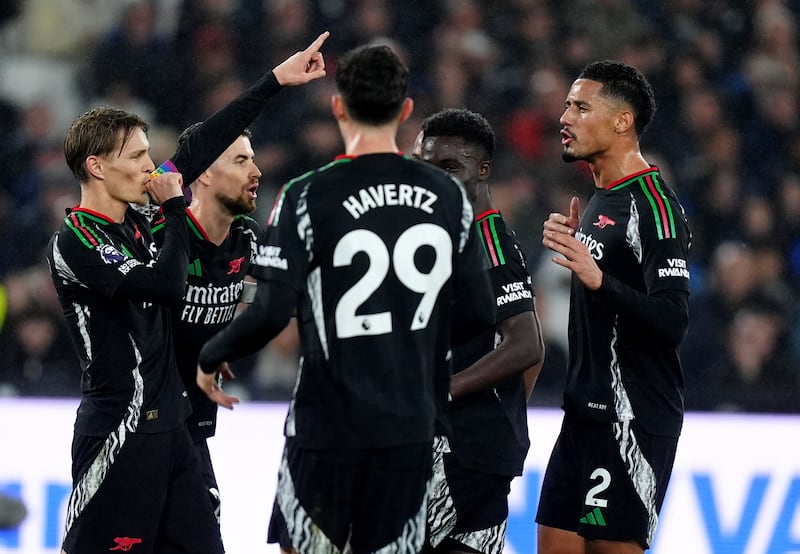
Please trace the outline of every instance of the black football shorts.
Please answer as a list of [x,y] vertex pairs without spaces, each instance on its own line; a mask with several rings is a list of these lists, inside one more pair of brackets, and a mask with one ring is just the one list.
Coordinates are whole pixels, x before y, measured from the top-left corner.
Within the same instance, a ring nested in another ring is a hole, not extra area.
[[429,542],[441,551],[477,552],[487,554],[499,554],[503,552],[508,513],[508,495],[510,491],[511,476],[496,475],[470,469],[459,462],[457,455],[451,452],[446,438],[437,437],[434,442],[434,455],[433,484],[428,504]]
[[427,491],[431,473],[431,443],[389,448],[345,450],[317,450],[302,448],[290,437],[285,444],[279,473],[275,504],[269,527],[268,542],[278,542],[284,550],[293,549],[300,554],[311,553],[341,552],[348,543],[353,554],[374,552],[380,549],[395,552],[419,552],[424,544]]
[[69,554],[119,550],[145,554],[221,554],[223,550],[219,528],[202,478],[197,456],[186,428],[182,426],[174,430],[155,434],[137,434],[118,430],[107,437],[75,436],[73,442],[73,487],[67,510],[67,527],[62,548]]
[[565,418],[561,430],[554,447],[544,476],[536,521],[541,525],[573,531],[586,538],[616,541],[637,541],[645,550],[651,545],[672,469],[678,441],[677,437],[654,435],[644,432],[635,421],[611,423]]

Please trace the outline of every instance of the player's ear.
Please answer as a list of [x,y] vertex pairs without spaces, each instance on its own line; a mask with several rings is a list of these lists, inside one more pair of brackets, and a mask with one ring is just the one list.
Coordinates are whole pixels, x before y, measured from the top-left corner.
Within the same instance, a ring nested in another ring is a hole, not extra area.
[[346,109],[343,98],[338,94],[334,94],[331,98],[331,109],[334,116],[338,121],[344,121],[348,118]]
[[491,171],[491,161],[482,161],[479,166],[479,176],[481,180],[485,180],[489,178]]
[[407,120],[411,115],[413,113],[414,105],[413,99],[409,98],[406,98],[403,103],[399,116],[398,123],[401,123]]
[[102,161],[100,157],[95,155],[92,155],[87,157],[84,163],[87,171],[90,176],[96,179],[101,180],[104,178],[104,174]]
[[619,112],[615,126],[615,130],[617,134],[622,134],[627,132],[633,127],[634,121],[634,114],[629,110],[624,110]]
[[211,177],[212,177],[211,168],[209,168],[204,171],[198,177],[195,182],[200,184],[204,186],[209,186]]

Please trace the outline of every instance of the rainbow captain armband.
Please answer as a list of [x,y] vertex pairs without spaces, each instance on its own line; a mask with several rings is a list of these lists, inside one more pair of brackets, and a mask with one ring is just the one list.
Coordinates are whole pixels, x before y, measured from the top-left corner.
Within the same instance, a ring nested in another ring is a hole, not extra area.
[[177,168],[171,160],[168,160],[163,163],[150,174],[150,180],[155,179],[159,175],[170,172],[178,172]]

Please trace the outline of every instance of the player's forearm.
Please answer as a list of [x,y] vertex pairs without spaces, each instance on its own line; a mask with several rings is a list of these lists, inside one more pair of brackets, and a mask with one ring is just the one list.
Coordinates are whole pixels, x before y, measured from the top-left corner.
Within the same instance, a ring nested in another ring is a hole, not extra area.
[[183,197],[175,197],[161,204],[165,220],[163,245],[159,252],[157,260],[150,266],[141,264],[132,268],[118,287],[117,293],[138,300],[163,304],[167,304],[180,301],[184,295],[186,277],[188,270],[188,259],[189,239],[185,219],[186,214]]
[[533,314],[535,329],[535,334],[538,350],[538,360],[533,365],[523,372],[523,377],[526,396],[526,400],[529,400],[533,392],[537,380],[543,366],[546,354],[543,333],[538,313],[534,308]]
[[688,326],[688,293],[676,290],[663,291],[650,295],[639,292],[612,276],[604,274],[603,283],[597,293],[611,298],[620,313],[634,319],[643,329],[647,329],[649,335],[658,337],[669,346],[678,347],[685,336]]
[[535,385],[544,363],[544,349],[543,351],[543,356],[537,364],[527,369],[523,374],[523,378],[526,401],[530,399],[534,390]]
[[469,367],[453,375],[451,382],[451,394],[455,398],[492,387],[529,370],[533,367],[539,367],[543,357],[544,347],[540,324],[536,310],[532,309],[523,311],[508,317],[498,323],[496,328],[502,339],[497,347],[483,356]]
[[223,361],[233,361],[258,351],[265,346],[286,327],[295,307],[296,293],[288,287],[271,282],[260,281],[255,298],[250,307],[237,317],[227,326],[208,341],[199,352],[198,364],[204,373],[214,373]]
[[485,390],[502,383],[512,377],[520,375],[532,365],[526,360],[536,360],[534,353],[534,348],[521,346],[506,348],[501,346],[484,356],[467,369],[452,375],[450,390],[452,397],[456,399]]
[[231,143],[235,141],[263,110],[268,100],[283,88],[271,70],[252,86],[227,105],[213,114],[195,131],[187,139],[178,149],[171,160],[179,172],[183,174],[185,186],[189,185],[219,157]]

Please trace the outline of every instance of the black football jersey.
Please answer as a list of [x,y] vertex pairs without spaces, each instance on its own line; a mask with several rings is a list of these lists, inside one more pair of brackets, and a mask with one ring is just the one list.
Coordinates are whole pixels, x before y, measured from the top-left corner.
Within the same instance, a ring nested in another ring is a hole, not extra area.
[[[225,240],[218,246],[209,240],[201,225],[187,208],[186,222],[189,229],[189,266],[184,297],[181,303],[172,309],[172,324],[174,336],[176,361],[192,405],[193,411],[187,422],[193,440],[198,441],[215,435],[218,405],[212,401],[197,387],[196,376],[199,351],[205,342],[234,318],[244,287],[244,280],[254,256],[260,228],[252,218],[245,216],[236,217]],[[164,238],[164,219],[154,223],[153,230],[156,243],[159,248]]]
[[160,268],[186,267],[187,236],[183,220],[185,212],[182,198],[167,201],[163,207],[168,223],[166,232],[180,235],[181,248],[162,250],[160,264],[156,264],[156,250],[148,220],[133,209],[128,209],[123,223],[117,223],[103,215],[81,208],[74,209],[66,217],[60,229],[51,239],[48,251],[48,260],[53,280],[82,369],[81,390],[83,394],[75,424],[76,433],[102,437],[124,425],[129,431],[153,433],[172,429],[183,423],[191,409],[175,365],[168,304],[176,299],[171,288],[161,276]]
[[[657,168],[653,167],[613,183],[604,189],[596,189],[583,214],[576,237],[586,245],[604,274],[603,286],[597,291],[589,291],[576,277],[572,276],[569,328],[569,361],[564,410],[582,417],[605,421],[637,420],[649,433],[677,436],[680,432],[683,415],[683,376],[678,354],[678,345],[685,332],[688,319],[689,270],[687,264],[691,235],[683,210],[675,194],[664,182]],[[665,295],[670,295],[672,311],[664,309]]]
[[[449,416],[453,432],[450,441],[453,453],[462,464],[475,470],[496,474],[520,475],[530,443],[527,424],[527,401],[522,375],[517,375],[492,388],[451,402]],[[474,224],[485,256],[489,263],[489,272],[496,309],[496,324],[520,313],[534,310],[532,280],[527,268],[526,258],[514,232],[508,227],[499,211],[491,210],[478,215]],[[500,339],[493,324],[478,330],[474,337],[453,345],[453,374],[462,371],[496,347]]]
[[[325,448],[374,448],[432,441],[436,411],[445,407],[449,383],[452,302],[462,289],[489,296],[485,262],[472,226],[473,212],[461,184],[439,169],[394,153],[342,157],[285,185],[277,198],[252,270],[260,279],[281,281],[299,292],[297,311],[302,350],[298,379],[285,426],[285,433],[309,447]],[[484,320],[493,320],[492,306],[487,301]]]
[[[162,212],[172,211],[177,224],[169,223],[165,233],[180,235],[180,240],[172,240],[170,246],[157,254],[150,227],[155,206],[131,206],[120,225],[103,215],[79,208],[67,215],[61,228],[51,239],[48,249],[48,259],[54,283],[83,368],[82,385],[83,397],[76,421],[76,432],[101,436],[118,427],[126,413],[124,426],[144,432],[157,432],[173,428],[176,422],[184,420],[191,408],[176,370],[167,304],[175,302],[173,283],[186,287],[174,279],[174,271],[185,275],[188,241],[184,201],[180,198],[165,202]],[[269,99],[282,89],[271,71],[227,105],[210,116],[157,171],[180,171],[186,185],[195,180],[245,129],[259,114]]]

